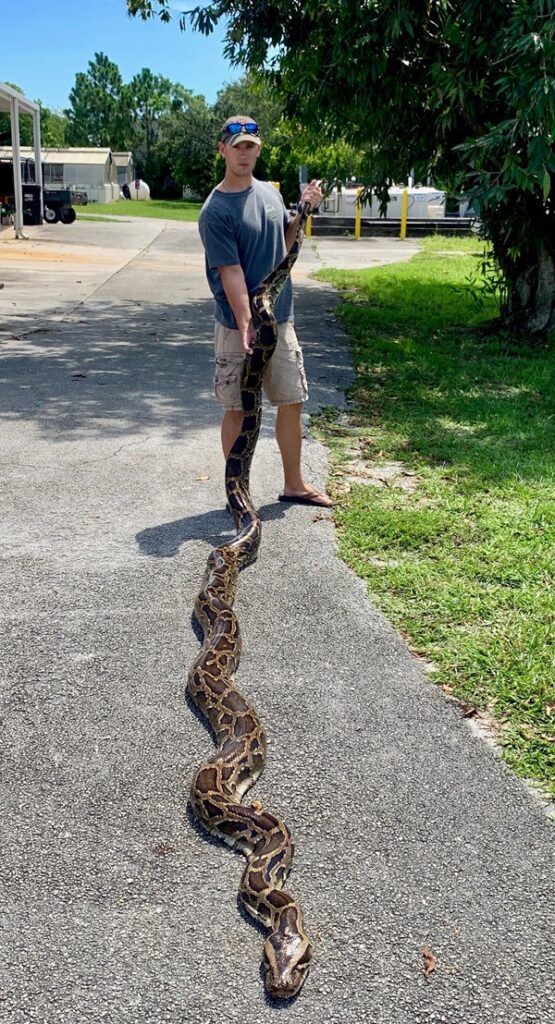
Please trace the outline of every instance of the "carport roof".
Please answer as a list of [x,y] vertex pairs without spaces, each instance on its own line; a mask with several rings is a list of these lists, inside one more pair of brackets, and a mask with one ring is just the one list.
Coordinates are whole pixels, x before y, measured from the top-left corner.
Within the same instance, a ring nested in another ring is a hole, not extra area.
[[[92,148],[88,149],[76,148],[43,148],[41,150],[41,158],[44,163],[51,163],[93,165],[104,165],[110,156],[111,152],[109,148],[101,149]],[[0,147],[0,159],[12,159],[12,146]],[[34,148],[22,146],[19,151],[22,157],[34,158]]]
[[32,113],[40,110],[39,104],[26,98],[25,96],[4,83],[0,83],[0,112],[10,112],[11,108],[11,99],[17,98],[19,104],[20,110],[26,113]]

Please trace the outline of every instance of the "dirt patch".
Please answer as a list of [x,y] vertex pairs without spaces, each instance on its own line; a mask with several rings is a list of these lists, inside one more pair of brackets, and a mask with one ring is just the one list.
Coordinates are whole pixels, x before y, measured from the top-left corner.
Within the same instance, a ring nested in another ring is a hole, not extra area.
[[345,483],[354,484],[365,484],[378,487],[395,487],[413,493],[418,487],[418,479],[416,473],[407,470],[403,463],[398,461],[391,461],[375,465],[368,461],[358,458],[349,463],[344,478]]

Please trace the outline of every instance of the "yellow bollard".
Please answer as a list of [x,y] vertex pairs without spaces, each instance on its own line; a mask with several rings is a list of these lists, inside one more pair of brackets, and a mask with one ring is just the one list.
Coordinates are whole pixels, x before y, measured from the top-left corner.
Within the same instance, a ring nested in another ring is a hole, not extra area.
[[402,196],[401,213],[401,217],[400,240],[406,240],[407,224],[408,202],[408,189],[404,188]]
[[361,227],[362,209],[362,205],[360,199],[360,197],[363,189],[358,189],[357,191],[355,207],[355,239],[359,240],[361,236]]
[[306,223],[305,232],[305,237],[309,239],[312,237],[312,216],[308,216]]

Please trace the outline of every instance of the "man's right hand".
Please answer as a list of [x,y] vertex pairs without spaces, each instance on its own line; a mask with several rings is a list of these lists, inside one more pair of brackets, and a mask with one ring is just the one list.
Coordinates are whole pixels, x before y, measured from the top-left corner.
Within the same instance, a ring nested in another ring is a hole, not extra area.
[[256,337],[256,331],[253,325],[252,319],[245,324],[239,324],[239,331],[243,347],[246,354],[252,354],[253,349],[252,345]]

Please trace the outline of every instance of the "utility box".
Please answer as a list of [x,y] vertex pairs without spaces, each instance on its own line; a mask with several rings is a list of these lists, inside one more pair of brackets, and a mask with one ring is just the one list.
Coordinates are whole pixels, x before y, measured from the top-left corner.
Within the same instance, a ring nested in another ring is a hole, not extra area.
[[23,225],[38,225],[42,224],[42,211],[41,186],[34,184],[23,184]]

